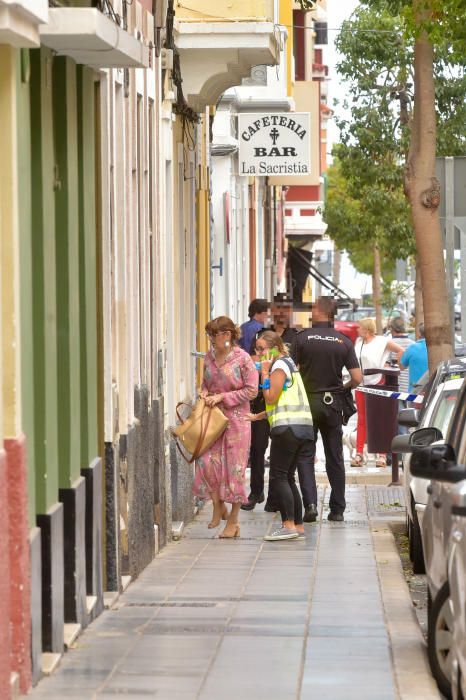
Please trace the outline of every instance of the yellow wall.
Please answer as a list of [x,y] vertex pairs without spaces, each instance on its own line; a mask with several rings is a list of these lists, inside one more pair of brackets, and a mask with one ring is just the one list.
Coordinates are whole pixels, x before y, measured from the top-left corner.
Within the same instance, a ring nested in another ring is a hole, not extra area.
[[18,273],[18,228],[17,183],[16,114],[16,50],[8,46],[0,46],[0,150],[2,161],[0,172],[0,261],[1,295],[2,357],[3,407],[4,433],[5,437],[14,437],[19,434],[21,423],[20,414],[19,369],[19,318],[17,306],[19,302]]
[[[245,20],[252,19],[256,21],[261,20],[273,21],[273,0],[186,0],[179,6],[175,4],[176,18],[188,19],[192,21],[223,21],[236,20],[240,19]],[[286,0],[286,2],[291,2],[291,0]]]
[[208,134],[209,126],[209,109],[203,114],[201,143],[200,147],[201,161],[198,167],[197,216],[197,318],[198,341],[197,350],[204,352],[208,350],[208,344],[205,332],[205,325],[210,319],[210,244],[209,193],[209,138]]
[[292,69],[293,69],[293,29],[292,27],[293,23],[293,0],[280,0],[280,23],[286,27],[288,34],[286,48],[287,72],[287,94],[289,97],[293,97],[293,91],[294,77]]

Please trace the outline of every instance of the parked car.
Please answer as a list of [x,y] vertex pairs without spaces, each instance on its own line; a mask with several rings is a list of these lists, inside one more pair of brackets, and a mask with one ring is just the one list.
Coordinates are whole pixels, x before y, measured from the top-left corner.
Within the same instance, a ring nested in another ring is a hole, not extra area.
[[[424,395],[424,400],[420,409],[408,408],[400,411],[398,419],[399,424],[410,428],[434,426],[441,430],[444,436],[447,431],[457,396],[462,384],[462,380],[466,375],[466,357],[442,361],[430,378],[426,377],[425,385],[419,384],[415,387],[415,392]],[[420,522],[422,518],[428,499],[426,488],[427,484],[424,479],[414,479],[410,471],[410,453],[412,449],[410,445],[408,436],[397,436],[392,443],[394,451],[403,454],[403,463],[405,499],[407,510],[407,533],[409,540],[409,551],[414,573],[424,573],[425,569]],[[447,382],[449,387],[444,387]]]
[[456,700],[465,700],[466,696],[466,382],[463,383],[445,440],[438,429],[431,427],[418,430],[409,435],[414,450],[411,460],[411,472],[415,478],[431,479],[428,489],[429,496],[422,523],[422,533],[428,586],[431,603],[428,621],[428,651],[431,668],[440,690],[447,697]]
[[[355,310],[349,308],[345,308],[340,310],[337,315],[334,323],[335,329],[344,334],[351,339],[353,343],[357,340],[358,334],[359,321],[363,318],[370,317],[375,318],[375,307],[359,307]],[[401,315],[407,323],[407,318],[405,312],[400,309],[395,309],[390,311],[384,310],[382,320],[384,328],[388,326],[390,319]]]
[[[410,463],[412,446],[408,435],[401,435],[393,440],[392,449],[399,453],[403,453],[403,465],[405,496],[405,500],[407,511],[407,534],[409,541],[409,551],[414,573],[425,573],[423,546],[421,532],[422,520],[428,499],[427,487],[429,482],[425,479],[413,477],[410,470]],[[437,373],[440,377],[447,380],[440,383],[437,381],[432,384],[432,390],[425,398],[425,406],[422,412],[418,409],[403,409],[399,415],[399,424],[411,427],[435,427],[444,435],[446,435],[463,381],[463,377],[448,380],[449,375],[443,375],[441,366]],[[466,375],[466,363],[461,371]]]

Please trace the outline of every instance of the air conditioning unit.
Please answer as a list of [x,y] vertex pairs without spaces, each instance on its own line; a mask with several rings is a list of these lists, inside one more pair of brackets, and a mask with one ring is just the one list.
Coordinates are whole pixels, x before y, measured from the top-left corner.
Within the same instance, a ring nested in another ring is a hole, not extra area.
[[161,53],[161,66],[162,70],[173,70],[173,50],[166,48],[162,48]]

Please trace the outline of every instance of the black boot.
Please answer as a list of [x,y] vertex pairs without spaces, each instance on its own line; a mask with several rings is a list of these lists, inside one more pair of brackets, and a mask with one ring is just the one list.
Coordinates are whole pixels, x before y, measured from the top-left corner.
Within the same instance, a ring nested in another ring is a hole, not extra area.
[[318,512],[317,507],[315,504],[311,503],[311,504],[305,507],[305,510],[303,518],[303,522],[309,523],[314,522],[317,520]]
[[263,491],[259,496],[253,495],[255,494],[250,494],[248,498],[248,503],[240,505],[242,510],[250,511],[254,509],[257,503],[262,503],[265,499]]

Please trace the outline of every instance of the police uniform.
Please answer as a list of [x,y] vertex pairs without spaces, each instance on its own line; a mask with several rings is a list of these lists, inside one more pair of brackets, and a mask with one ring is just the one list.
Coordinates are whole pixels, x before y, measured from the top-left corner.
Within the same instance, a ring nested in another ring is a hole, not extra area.
[[[331,487],[330,508],[332,513],[343,514],[346,505],[345,498],[345,472],[343,455],[342,432],[344,401],[345,390],[343,386],[342,373],[343,366],[349,370],[360,368],[353,345],[349,338],[334,329],[333,324],[326,322],[313,323],[312,328],[302,330],[297,334],[291,350],[291,355],[299,367],[309,400],[316,436],[320,430],[324,447],[327,473]],[[312,490],[315,479],[313,465],[303,476],[309,484],[308,488]]]

